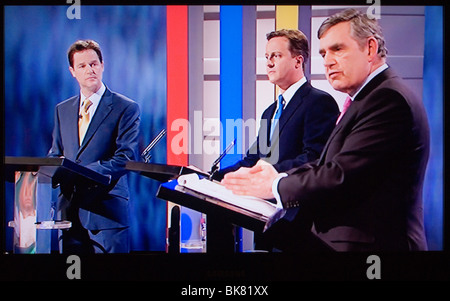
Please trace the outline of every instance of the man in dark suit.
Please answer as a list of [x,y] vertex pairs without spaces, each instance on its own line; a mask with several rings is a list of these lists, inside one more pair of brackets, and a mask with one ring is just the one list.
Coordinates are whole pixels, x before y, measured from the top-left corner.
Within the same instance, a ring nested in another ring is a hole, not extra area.
[[[330,136],[318,161],[291,170],[284,174],[280,174],[268,164],[261,161],[251,169],[242,169],[225,177],[223,183],[237,194],[248,194],[266,198],[276,198],[281,201],[288,214],[297,208],[305,208],[312,213],[313,221],[312,233],[336,251],[394,251],[427,250],[423,221],[422,188],[429,153],[429,130],[427,118],[423,105],[386,64],[386,50],[381,30],[376,21],[353,9],[333,15],[324,22],[319,29],[320,53],[324,59],[326,76],[333,88],[348,94],[350,105]],[[304,243],[287,234],[284,241],[286,249]],[[278,221],[294,235],[298,215],[292,222]]]
[[247,152],[246,156],[235,164],[220,170],[215,179],[221,179],[226,173],[237,170],[241,167],[252,167],[262,158],[274,165],[275,169],[281,172],[314,160],[318,158],[334,126],[339,113],[339,109],[333,97],[327,93],[311,86],[304,75],[304,65],[309,56],[309,49],[307,37],[300,30],[287,30],[283,29],[267,34],[266,57],[266,69],[270,82],[279,86],[279,97],[282,96],[282,112],[278,120],[275,120],[276,113],[280,110],[280,102],[275,101],[262,114],[257,140]]
[[[244,158],[233,165],[220,170],[215,174],[215,179],[222,179],[225,174],[237,170],[242,167],[252,167],[262,158],[274,166],[277,171],[282,172],[314,160],[318,158],[334,126],[339,114],[339,109],[333,97],[327,93],[311,86],[304,74],[305,61],[309,58],[309,49],[307,37],[300,30],[288,30],[284,29],[267,33],[266,55],[266,70],[270,82],[277,85],[279,89],[278,99],[263,112],[257,139]],[[219,222],[216,227],[214,219],[210,218],[208,224],[208,228],[211,234],[208,239],[214,239],[219,236],[222,242],[230,231]],[[261,249],[272,250],[270,235],[259,236],[256,232],[255,236],[256,248]]]
[[76,42],[69,48],[68,57],[72,76],[79,82],[80,94],[58,104],[55,111],[55,124],[53,132],[53,142],[48,156],[62,156],[111,178],[111,184],[106,187],[80,187],[69,183],[61,184],[61,192],[58,203],[61,217],[72,222],[72,228],[63,231],[62,240],[62,252],[67,253],[129,253],[129,241],[128,230],[129,224],[128,185],[125,167],[126,162],[137,158],[140,111],[137,103],[122,95],[110,91],[101,81],[104,68],[102,53],[97,42],[90,40],[81,40]]

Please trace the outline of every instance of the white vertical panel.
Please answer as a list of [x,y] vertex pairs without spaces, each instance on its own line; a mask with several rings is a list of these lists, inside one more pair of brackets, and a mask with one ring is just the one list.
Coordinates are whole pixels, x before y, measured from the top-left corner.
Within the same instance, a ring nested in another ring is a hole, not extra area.
[[275,5],[257,5],[257,11],[275,11],[276,8]]
[[256,55],[257,59],[256,66],[256,73],[259,75],[266,74],[266,69],[265,50],[267,42],[266,35],[275,29],[275,19],[257,19],[257,26],[256,49]]
[[311,39],[310,43],[311,47],[311,51],[310,55],[311,59],[311,74],[324,74],[323,59],[320,55],[319,52],[319,40],[317,36],[318,29],[323,22],[326,18],[327,17],[314,17],[312,18],[311,19]]
[[[203,115],[203,132],[204,136],[203,143],[203,166],[208,170],[220,154],[220,107],[219,103],[220,99],[220,81],[204,81],[204,92]],[[211,149],[213,147],[213,152]]]
[[[266,75],[266,67],[265,50],[267,42],[266,35],[275,29],[275,18],[270,18],[266,19],[257,19],[256,40],[257,45],[256,46],[256,71],[257,75]],[[256,85],[256,114],[255,112],[256,120],[256,135],[259,127],[261,116],[265,109],[274,101],[275,85],[268,80],[257,80]],[[258,7],[258,11],[274,11],[276,6],[265,6],[263,7]]]
[[[220,154],[220,83],[219,78],[204,80],[203,89],[203,127],[203,140],[202,151],[203,165],[205,170],[209,170],[212,164]],[[220,20],[203,20],[203,26],[204,42],[203,46],[204,54],[204,75],[220,75]],[[220,6],[204,6],[204,13],[220,12]]]
[[256,125],[257,123],[256,131],[258,131],[261,117],[262,114],[268,106],[272,104],[274,101],[275,85],[273,84],[268,80],[258,80],[256,84],[257,91],[256,92]]
[[204,34],[204,43],[203,47],[204,55],[204,73],[209,75],[214,74],[216,75],[220,73],[220,20],[204,20],[203,32]]
[[220,12],[220,6],[218,5],[204,5],[204,7],[203,8],[205,13]]

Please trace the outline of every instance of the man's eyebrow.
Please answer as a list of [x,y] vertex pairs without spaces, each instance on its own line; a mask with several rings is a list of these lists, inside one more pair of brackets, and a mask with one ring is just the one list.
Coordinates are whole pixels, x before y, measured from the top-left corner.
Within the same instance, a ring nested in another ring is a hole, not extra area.
[[277,54],[281,54],[281,51],[279,51],[275,50],[277,51],[266,52],[265,55],[267,56]]
[[336,50],[340,48],[343,48],[344,44],[342,43],[340,43],[338,42],[334,44],[329,47],[329,49],[334,50]]
[[[327,47],[327,49],[334,51],[335,51],[339,49],[344,47],[344,43],[341,43],[337,42],[337,43],[330,45],[332,46]],[[323,54],[327,51],[323,48],[320,48],[319,50],[319,54]]]

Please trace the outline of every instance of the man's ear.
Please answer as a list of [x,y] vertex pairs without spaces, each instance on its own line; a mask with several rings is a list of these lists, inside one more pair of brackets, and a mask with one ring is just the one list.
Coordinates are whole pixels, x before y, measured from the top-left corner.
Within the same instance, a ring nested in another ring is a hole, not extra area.
[[369,60],[369,61],[373,61],[373,59],[377,57],[378,53],[378,49],[379,47],[377,39],[374,37],[369,37],[367,43],[367,52]]
[[304,60],[304,57],[301,55],[299,55],[295,57],[296,59],[296,68],[302,68]]
[[75,74],[73,67],[69,66],[69,70],[71,74],[74,78],[76,77]]

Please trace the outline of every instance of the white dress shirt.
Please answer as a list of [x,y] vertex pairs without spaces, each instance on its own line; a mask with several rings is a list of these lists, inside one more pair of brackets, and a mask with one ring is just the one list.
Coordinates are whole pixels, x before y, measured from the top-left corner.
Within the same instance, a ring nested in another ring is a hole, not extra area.
[[[93,94],[89,97],[88,98],[92,103],[88,110],[89,116],[90,116],[89,121],[89,125],[94,115],[97,108],[102,97],[106,90],[106,86],[102,83],[101,87]],[[81,110],[87,97],[83,95],[83,94],[80,90],[80,105],[79,112],[81,112]]]

